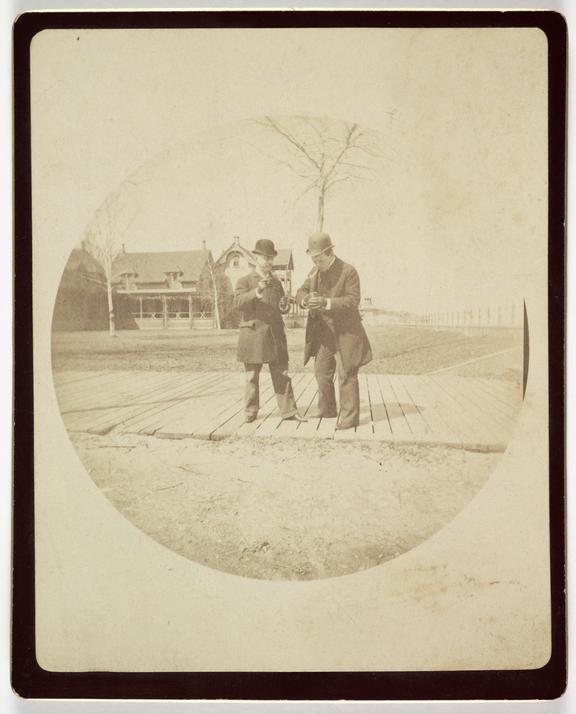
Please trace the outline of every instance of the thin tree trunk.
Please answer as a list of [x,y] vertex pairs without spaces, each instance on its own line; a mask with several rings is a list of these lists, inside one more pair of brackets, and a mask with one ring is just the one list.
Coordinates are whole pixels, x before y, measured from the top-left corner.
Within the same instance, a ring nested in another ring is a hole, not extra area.
[[216,279],[212,264],[208,260],[210,273],[212,281],[213,289],[214,313],[216,324],[216,328],[219,332],[221,329],[221,324],[219,307],[218,294]]
[[113,303],[112,292],[112,287],[111,282],[108,278],[107,283],[107,297],[108,301],[109,323],[109,333],[110,337],[116,337],[115,323],[115,319]]
[[325,192],[325,188],[321,187],[319,192],[318,201],[317,227],[318,232],[322,231],[323,227],[324,219]]

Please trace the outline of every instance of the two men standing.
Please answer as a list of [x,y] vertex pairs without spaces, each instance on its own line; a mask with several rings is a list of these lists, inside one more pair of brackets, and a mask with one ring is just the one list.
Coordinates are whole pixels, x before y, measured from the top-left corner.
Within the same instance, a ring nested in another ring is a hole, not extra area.
[[[304,365],[315,356],[315,375],[318,385],[319,396],[316,417],[333,418],[338,416],[333,376],[337,370],[340,394],[340,416],[336,429],[346,429],[358,426],[360,409],[358,378],[358,369],[372,359],[371,348],[359,314],[360,294],[359,277],[355,269],[335,256],[330,237],[324,233],[315,233],[309,239],[307,252],[316,266],[298,292],[296,299],[302,307],[310,309],[306,326]],[[263,363],[268,363],[282,419],[302,419],[298,412],[287,370],[288,366],[288,352],[281,308],[285,295],[280,281],[272,275],[272,264],[276,251],[271,240],[258,240],[254,252],[256,267],[250,274],[239,280],[235,291],[234,306],[243,313],[239,331],[238,360],[244,363],[246,372],[245,401],[246,421],[253,421],[256,417],[259,405],[259,375]]]

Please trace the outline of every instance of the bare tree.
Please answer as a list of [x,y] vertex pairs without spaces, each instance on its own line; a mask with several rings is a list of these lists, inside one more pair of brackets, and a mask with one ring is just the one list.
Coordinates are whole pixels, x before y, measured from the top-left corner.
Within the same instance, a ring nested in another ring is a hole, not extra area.
[[107,295],[109,322],[109,336],[116,337],[116,330],[113,297],[113,283],[117,276],[114,273],[114,262],[123,251],[122,238],[135,218],[134,214],[128,211],[128,201],[124,191],[120,190],[109,196],[97,211],[92,221],[86,230],[83,246],[98,262],[104,271]]
[[216,328],[219,332],[222,328],[221,325],[219,292],[216,277],[214,271],[213,263],[211,254],[209,254],[207,260],[209,269],[213,292],[214,313],[216,325]]
[[306,182],[304,188],[297,201],[313,190],[316,194],[317,211],[316,216],[316,230],[323,230],[327,196],[336,185],[347,182],[351,184],[369,178],[380,155],[376,133],[362,128],[357,123],[333,122],[307,117],[295,117],[280,119],[267,115],[263,120],[256,121],[257,124],[274,133],[283,140],[286,150],[282,159],[276,157],[276,161],[290,170]]

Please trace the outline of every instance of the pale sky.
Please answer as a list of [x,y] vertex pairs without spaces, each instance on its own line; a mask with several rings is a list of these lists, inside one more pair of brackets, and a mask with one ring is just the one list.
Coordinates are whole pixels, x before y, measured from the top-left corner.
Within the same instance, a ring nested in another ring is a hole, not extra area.
[[383,151],[382,165],[369,182],[337,186],[327,200],[325,229],[331,234],[339,255],[359,268],[363,294],[380,307],[418,311],[468,308],[521,301],[535,275],[542,276],[547,244],[546,39],[539,29],[379,29],[44,31],[32,41],[32,68],[34,223],[39,235],[54,242],[59,271],[105,197],[121,187],[134,218],[124,238],[128,251],[200,249],[204,239],[216,258],[237,234],[247,249],[261,236],[294,250],[297,284],[311,267],[305,254],[307,236],[313,228],[316,208],[311,194],[295,204],[303,183],[269,157],[283,154],[283,143],[250,123],[266,114],[284,117],[296,114],[355,122],[378,133]]

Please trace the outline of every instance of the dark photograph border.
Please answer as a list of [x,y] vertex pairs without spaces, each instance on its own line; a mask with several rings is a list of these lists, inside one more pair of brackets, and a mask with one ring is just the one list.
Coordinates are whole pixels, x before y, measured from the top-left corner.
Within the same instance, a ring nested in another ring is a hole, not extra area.
[[[14,25],[14,167],[15,199],[14,242],[15,264],[14,295],[15,320],[13,525],[12,622],[12,687],[24,698],[326,700],[462,700],[551,699],[561,696],[566,686],[565,547],[565,294],[566,105],[567,30],[564,18],[559,13],[547,11],[433,11],[273,11],[30,12],[19,16]],[[548,38],[548,147],[549,151],[548,284],[550,566],[552,655],[546,666],[535,670],[383,672],[131,672],[49,672],[40,667],[35,656],[34,435],[32,267],[31,116],[30,109],[30,46],[34,35],[46,29],[185,28],[259,28],[309,27],[423,27],[430,28],[533,27],[541,29]]]

